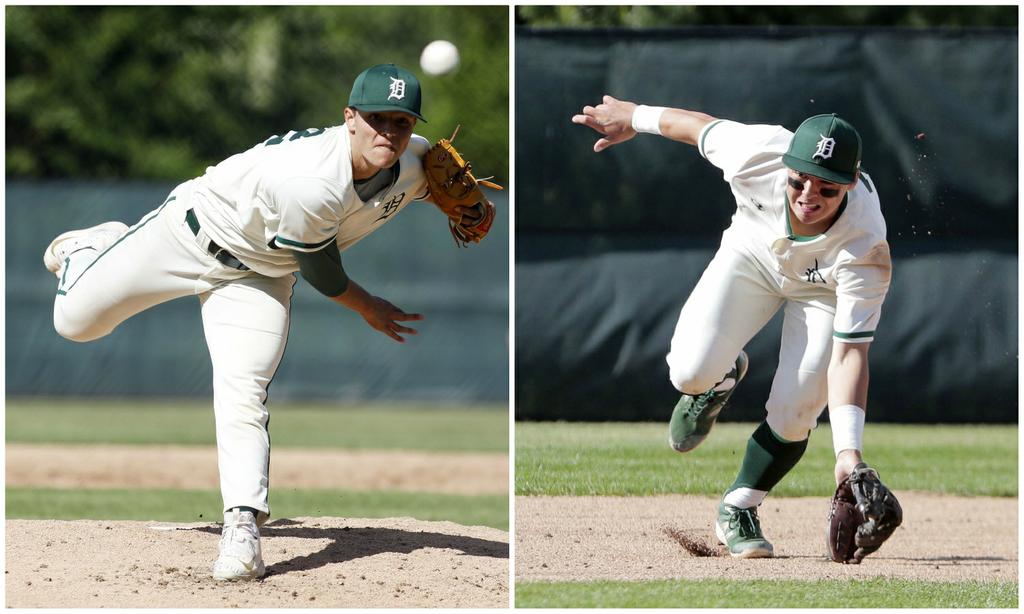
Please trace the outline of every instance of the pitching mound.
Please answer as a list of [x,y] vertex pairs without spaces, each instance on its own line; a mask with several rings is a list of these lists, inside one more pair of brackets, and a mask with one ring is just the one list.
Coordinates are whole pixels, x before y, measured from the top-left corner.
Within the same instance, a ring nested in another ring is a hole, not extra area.
[[262,528],[262,546],[268,574],[261,582],[223,583],[214,581],[209,573],[217,552],[220,524],[170,524],[158,522],[13,520],[6,521],[6,607],[146,607],[179,608],[260,607],[268,608],[461,607],[508,607],[509,535],[499,529],[405,519],[296,518],[274,520]]
[[904,511],[904,523],[880,550],[867,558],[861,565],[839,565],[826,560],[824,535],[829,504],[828,498],[769,498],[758,511],[763,531],[775,548],[776,559],[733,560],[715,536],[713,528],[718,498],[687,496],[631,497],[516,497],[516,579],[523,581],[647,580],[666,579],[777,579],[812,580],[883,577],[933,581],[996,580],[1017,581],[1018,562],[1017,535],[1018,502],[1016,498],[958,497],[901,491],[898,495]]

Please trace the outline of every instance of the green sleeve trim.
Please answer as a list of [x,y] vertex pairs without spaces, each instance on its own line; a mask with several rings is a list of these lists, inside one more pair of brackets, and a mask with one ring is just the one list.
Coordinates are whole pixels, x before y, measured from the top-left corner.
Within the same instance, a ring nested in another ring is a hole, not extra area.
[[706,159],[707,157],[704,150],[704,145],[707,135],[713,127],[725,120],[718,119],[720,120],[715,120],[705,126],[702,133],[700,137],[699,150],[700,155]]
[[868,177],[864,173],[863,169],[861,169],[861,173],[860,178],[864,183],[869,192],[870,193],[874,193],[874,189]]
[[866,331],[862,332],[848,333],[834,332],[833,335],[834,337],[842,339],[857,339],[872,338],[874,335],[874,331]]
[[334,241],[336,237],[336,235],[329,238],[321,242],[309,244],[282,238],[278,234],[274,240],[277,243],[289,246],[311,249],[317,249],[325,246]]

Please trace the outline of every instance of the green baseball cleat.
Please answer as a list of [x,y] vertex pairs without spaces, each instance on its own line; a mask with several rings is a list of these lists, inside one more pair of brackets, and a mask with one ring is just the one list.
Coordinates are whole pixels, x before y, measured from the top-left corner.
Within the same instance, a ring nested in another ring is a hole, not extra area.
[[721,502],[718,511],[718,519],[715,526],[716,534],[720,542],[727,547],[732,557],[737,558],[765,558],[773,556],[773,546],[764,537],[761,530],[757,513],[757,508],[742,509]]
[[747,355],[742,350],[736,360],[734,368],[727,374],[723,380],[709,391],[696,396],[684,394],[674,408],[670,421],[670,444],[676,451],[687,452],[697,447],[707,436],[720,413],[738,384],[747,372],[749,363]]

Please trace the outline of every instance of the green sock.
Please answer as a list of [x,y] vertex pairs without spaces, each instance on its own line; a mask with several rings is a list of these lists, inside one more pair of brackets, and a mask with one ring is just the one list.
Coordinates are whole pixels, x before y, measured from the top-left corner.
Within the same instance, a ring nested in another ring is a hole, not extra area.
[[787,442],[775,434],[765,421],[760,424],[748,441],[745,455],[738,476],[727,492],[743,487],[769,492],[798,462],[806,450],[808,443],[807,439],[796,442]]

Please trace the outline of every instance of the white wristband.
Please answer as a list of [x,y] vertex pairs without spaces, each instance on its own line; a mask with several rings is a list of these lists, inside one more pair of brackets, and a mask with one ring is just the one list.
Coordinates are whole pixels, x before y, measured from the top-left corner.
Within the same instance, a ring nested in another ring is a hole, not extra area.
[[847,449],[862,450],[862,438],[866,412],[861,408],[855,405],[844,405],[829,409],[829,418],[832,431],[834,450],[837,456],[842,451]]
[[631,120],[631,124],[633,129],[640,133],[647,133],[660,135],[662,134],[659,126],[662,113],[666,110],[666,107],[655,107],[643,105],[638,105],[634,111]]

